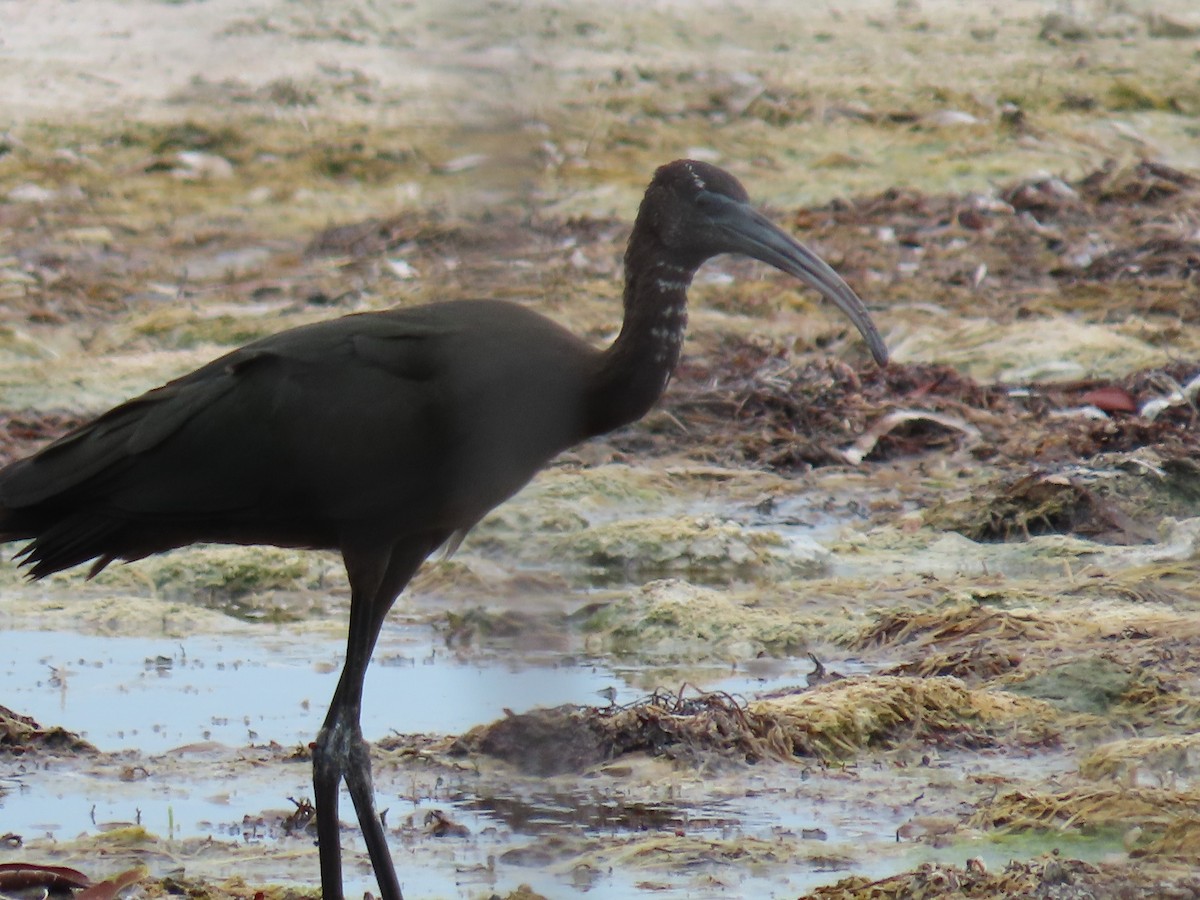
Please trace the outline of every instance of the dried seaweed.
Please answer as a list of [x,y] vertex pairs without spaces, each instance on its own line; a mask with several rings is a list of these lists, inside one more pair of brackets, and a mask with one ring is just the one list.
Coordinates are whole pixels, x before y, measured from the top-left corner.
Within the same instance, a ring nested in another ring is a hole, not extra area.
[[1057,743],[1056,715],[1047,704],[998,691],[971,690],[956,678],[920,678],[893,676],[849,677],[805,692],[767,698],[750,704],[750,711],[775,718],[781,733],[796,756],[813,756],[828,761],[851,758],[868,749],[890,748],[910,743],[948,748],[975,748],[995,746],[1001,734],[1008,745],[1042,746]]
[[974,897],[979,898],[1063,898],[1123,897],[1132,900],[1182,900],[1193,897],[1200,891],[1200,878],[1189,868],[1169,869],[1157,866],[1152,869],[1137,864],[1091,863],[1053,853],[1026,861],[1011,860],[1004,868],[991,872],[980,858],[969,859],[963,867],[939,863],[927,863],[914,870],[881,879],[853,876],[805,895],[800,900],[896,900]]
[[21,457],[83,422],[84,418],[76,414],[55,411],[47,412],[25,411],[0,411],[0,466]]
[[1026,789],[1001,794],[976,809],[969,820],[972,826],[991,830],[1022,831],[1041,829],[1092,831],[1107,829],[1125,830],[1137,826],[1148,832],[1162,833],[1182,817],[1194,818],[1200,814],[1200,791],[1156,788],[1124,788],[1104,786],[1088,786],[1067,789],[1051,793]]
[[593,707],[568,705],[511,715],[494,723],[473,729],[453,743],[451,754],[481,752],[512,763],[525,772],[542,775],[576,771],[629,752],[643,752],[675,759],[710,754],[746,761],[788,757],[789,753],[771,719],[749,712],[744,702],[722,692],[689,692],[685,687],[677,693],[661,690],[633,704],[620,707]]
[[563,706],[511,716],[473,730],[455,741],[450,752],[458,755],[477,752],[503,759],[529,773],[543,775],[580,770],[629,752],[642,752],[696,764],[712,757],[744,762],[814,758],[827,762],[848,759],[868,750],[894,747],[906,742],[951,747],[993,747],[999,735],[1023,745],[1043,745],[1057,741],[1053,711],[1043,703],[997,692],[970,690],[955,678],[876,677],[840,679],[808,690],[775,694],[749,703],[721,692],[659,691],[641,701],[622,707]]
[[[922,195],[910,190],[890,189],[876,196],[838,201],[799,214],[799,224],[819,230],[823,240],[833,240],[842,228],[857,227],[861,238],[842,263],[842,270],[887,269],[902,262],[905,249],[922,248],[922,272],[948,283],[969,283],[973,269],[982,261],[990,277],[1002,279],[1008,287],[1044,287],[1056,280],[1062,282],[1100,282],[1132,273],[1136,264],[1139,279],[1196,279],[1198,247],[1194,239],[1196,198],[1200,191],[1200,179],[1160,163],[1145,161],[1119,168],[1113,161],[1071,182],[1052,175],[1023,180],[1001,188],[994,197],[975,195]],[[1098,256],[1087,251],[1101,233],[1116,247]],[[884,229],[894,240],[862,240],[863,226]],[[1193,322],[1198,311],[1182,303],[1177,310]]]
[[998,541],[1021,540],[1040,534],[1073,534],[1104,542],[1125,544],[1151,542],[1155,539],[1157,522],[1139,521],[1080,480],[1057,474],[1036,472],[1006,478],[966,501],[935,504],[926,515],[926,523],[933,527],[955,531],[975,541]]
[[927,611],[899,609],[883,613],[855,639],[850,642],[851,648],[860,649],[913,643],[918,647],[938,646],[961,641],[1017,641],[1027,644],[1032,641],[1048,639],[1058,634],[1059,626],[1033,612],[1000,610],[974,604],[957,604],[949,607]]
[[6,707],[0,706],[0,752],[11,754],[22,754],[35,750],[44,750],[92,754],[98,752],[95,747],[75,734],[57,726],[45,728],[37,723],[33,718],[16,713]]
[[1093,749],[1079,763],[1080,776],[1092,780],[1111,779],[1130,786],[1155,779],[1173,781],[1177,778],[1191,779],[1200,773],[1200,734],[1186,734],[1134,738],[1109,742]]
[[[1196,412],[1187,402],[1170,407],[1153,420],[1119,410],[1088,412],[1100,390],[1118,391],[1140,407],[1195,375],[1194,363],[1136,372],[1112,381],[1091,380],[1022,386],[982,385],[946,366],[918,364],[856,370],[831,358],[802,363],[784,349],[741,340],[724,341],[717,354],[685,358],[664,401],[665,414],[616,432],[608,440],[620,450],[641,455],[684,454],[703,461],[759,466],[783,472],[847,462],[847,449],[884,418],[904,410],[910,420],[877,436],[865,458],[880,461],[958,449],[986,462],[1053,465],[1087,460],[1099,455],[1153,447],[1169,459],[1200,455],[1200,431],[1194,428]],[[1083,496],[1074,503],[1086,517],[1093,499]],[[961,423],[957,428],[939,424],[942,419]]]
[[1018,652],[988,647],[986,639],[982,639],[972,647],[963,649],[921,654],[914,660],[886,668],[880,674],[926,677],[953,676],[962,680],[969,685],[984,683],[1020,668],[1022,657]]

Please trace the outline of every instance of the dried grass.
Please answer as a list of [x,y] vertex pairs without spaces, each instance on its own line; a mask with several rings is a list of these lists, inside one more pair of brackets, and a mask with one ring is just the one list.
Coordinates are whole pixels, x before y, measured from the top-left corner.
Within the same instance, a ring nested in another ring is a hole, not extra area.
[[1063,859],[1054,853],[1027,861],[1012,861],[1001,870],[991,872],[979,858],[969,859],[964,867],[937,863],[926,863],[915,870],[878,880],[853,876],[803,896],[800,900],[932,900],[936,898],[1015,898],[1019,897],[1068,898],[1122,897],[1179,900],[1195,897],[1200,889],[1200,879],[1190,867],[1169,868],[1157,866],[1151,871],[1138,864],[1093,864],[1075,859]]
[[1059,831],[1094,831],[1118,829],[1124,832],[1136,826],[1148,832],[1164,833],[1183,817],[1200,817],[1200,789],[1181,791],[1156,788],[1121,788],[1086,786],[1050,793],[1033,790],[1017,790],[995,797],[975,811],[969,820],[970,825],[984,829],[1017,832],[1035,829],[1053,829]]
[[956,678],[924,678],[893,676],[875,676],[839,680],[811,691],[751,702],[749,712],[773,718],[794,755],[813,756],[829,761],[850,758],[870,748],[890,748],[909,741],[949,747],[993,747],[1002,735],[1006,743],[1041,745],[1057,741],[1056,712],[1046,703],[997,691],[971,690]]
[[1017,641],[1025,643],[1061,636],[1061,627],[1041,614],[1028,610],[1010,611],[993,609],[973,604],[959,604],[952,607],[925,611],[898,609],[884,613],[850,643],[851,648],[858,650],[914,643],[918,646],[930,646],[964,640]]
[[1188,734],[1118,740],[1098,746],[1084,756],[1079,765],[1079,772],[1082,777],[1092,780],[1111,779],[1128,786],[1136,785],[1140,772],[1153,773],[1160,778],[1192,778],[1200,773],[1200,734]]

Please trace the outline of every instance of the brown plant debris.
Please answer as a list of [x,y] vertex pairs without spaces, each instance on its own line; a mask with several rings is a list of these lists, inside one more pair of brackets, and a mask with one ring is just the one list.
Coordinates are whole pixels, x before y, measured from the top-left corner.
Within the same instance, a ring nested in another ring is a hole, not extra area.
[[1186,281],[1200,273],[1200,241],[1165,237],[1151,238],[1134,246],[1119,247],[1100,255],[1083,267],[1081,275],[1094,280],[1165,278]]
[[876,880],[861,876],[852,876],[803,896],[800,900],[897,900],[947,898],[1008,898],[1021,897],[1050,899],[1116,897],[1132,900],[1172,900],[1195,897],[1200,888],[1200,878],[1189,868],[1170,869],[1156,867],[1152,872],[1143,865],[1115,863],[1094,864],[1075,859],[1065,859],[1053,853],[1027,861],[1012,860],[1002,869],[991,870],[978,858],[969,859],[963,867],[938,863],[925,863],[915,870]]
[[949,607],[925,611],[897,609],[883,613],[850,643],[851,648],[859,650],[912,643],[919,647],[941,646],[945,644],[970,641],[973,645],[982,640],[994,642],[1017,641],[1025,643],[1053,638],[1060,632],[1058,626],[1033,612],[999,610],[976,604],[960,603]]
[[397,216],[385,219],[373,218],[351,223],[331,226],[316,234],[310,241],[304,252],[306,257],[341,257],[355,259],[367,256],[375,256],[419,237],[423,230],[419,222],[412,217]]
[[[837,360],[797,361],[787,348],[733,339],[714,352],[684,359],[663,402],[667,414],[621,430],[609,439],[621,451],[649,455],[683,452],[706,461],[757,466],[786,471],[866,459],[880,461],[960,448],[979,460],[1052,466],[1088,460],[1100,454],[1153,447],[1168,460],[1200,456],[1200,432],[1195,427],[1196,409],[1187,402],[1171,405],[1152,417],[1126,411],[1131,402],[1138,409],[1171,393],[1171,385],[1188,383],[1197,373],[1193,362],[1139,372],[1114,380],[1087,380],[1013,387],[981,384],[945,365],[891,363],[886,369],[856,370]],[[874,429],[870,444],[855,454],[855,445]],[[890,417],[897,419],[885,428],[879,425]]]
[[84,421],[80,416],[58,411],[42,412],[22,411],[0,411],[0,466],[24,456]]
[[1200,698],[1193,693],[1190,677],[1179,677],[1173,666],[1168,666],[1170,674],[1163,676],[1147,671],[1137,672],[1118,699],[1116,708],[1123,718],[1140,728],[1179,729],[1193,731],[1200,727]]
[[1001,735],[1024,745],[1043,745],[1057,741],[1052,709],[1044,703],[999,692],[967,689],[958,679],[882,676],[842,679],[807,690],[773,695],[745,703],[721,692],[696,694],[658,692],[630,706],[606,708],[563,706],[508,717],[474,729],[453,742],[452,754],[483,753],[506,761],[527,772],[542,775],[577,771],[626,753],[639,752],[693,762],[707,755],[750,762],[814,757],[829,762],[851,758],[866,750],[895,747],[908,741],[945,747],[996,746]]
[[1135,784],[1139,781],[1170,780],[1177,778],[1194,779],[1200,772],[1200,734],[1190,734],[1132,738],[1114,741],[1098,746],[1085,755],[1079,763],[1080,776],[1092,780],[1112,779],[1124,784]]
[[124,889],[145,879],[148,873],[147,869],[141,866],[128,870],[101,882],[94,882],[80,871],[66,867],[14,862],[0,863],[0,890],[5,896],[63,894],[73,897],[77,900],[112,900]]
[[[320,890],[280,885],[264,885],[247,882],[243,877],[235,875],[226,878],[198,879],[179,876],[169,876],[159,880],[145,881],[139,886],[140,896],[151,899],[185,897],[189,900],[316,900],[320,894]],[[525,895],[514,893],[511,897],[521,900],[535,900]]]
[[[1157,788],[1127,788],[1089,785],[1052,792],[1021,789],[1002,794],[977,808],[968,823],[975,827],[1013,832],[1037,829],[1090,832],[1112,829],[1124,832],[1136,826],[1142,829],[1144,837],[1163,834],[1168,827],[1184,818],[1193,819],[1200,815],[1200,789],[1180,790]],[[1200,846],[1195,846],[1192,855],[1200,854]]]
[[920,654],[917,659],[887,668],[881,674],[927,677],[953,676],[972,686],[988,682],[1019,668],[1022,656],[1016,651],[1006,651],[988,647],[986,640],[980,640],[971,647],[957,650]]
[[[990,278],[1000,279],[1009,289],[1047,287],[1056,282],[1103,282],[1128,277],[1169,279],[1195,283],[1200,277],[1200,244],[1194,238],[1200,179],[1160,163],[1145,160],[1122,168],[1111,162],[1073,182],[1049,175],[1023,180],[1002,188],[996,196],[947,194],[932,196],[894,187],[878,195],[851,200],[836,200],[823,207],[800,211],[797,222],[824,243],[844,247],[846,256],[837,268],[854,279],[866,271],[894,271],[914,249],[921,249],[923,273],[951,284],[972,285],[980,262]],[[1190,322],[1200,315],[1194,304],[1181,303],[1176,309]],[[843,229],[856,228],[857,241],[839,239]]]
[[708,752],[749,761],[789,756],[789,748],[774,731],[771,719],[749,712],[743,703],[722,692],[687,694],[684,688],[678,694],[661,690],[638,702],[624,707],[601,708],[569,705],[512,715],[493,723],[473,729],[452,743],[451,754],[482,753],[502,759],[531,774],[545,775],[577,771],[632,751],[676,758]]
[[83,873],[73,868],[20,862],[0,863],[0,890],[7,894],[19,891],[38,889],[48,892],[84,887],[90,884],[90,879]]
[[926,516],[926,524],[938,529],[955,531],[975,541],[999,541],[1022,540],[1041,534],[1071,534],[1106,543],[1128,544],[1153,542],[1157,537],[1156,521],[1142,521],[1080,479],[1052,472],[1032,472],[1005,477],[978,496],[954,502],[935,502]]
[[[954,446],[963,439],[963,427],[947,427],[939,418],[949,417],[978,428],[978,412],[1007,403],[1003,389],[985,388],[945,367],[892,365],[886,369],[857,372],[841,362],[827,359],[798,366],[785,350],[744,343],[725,348],[720,359],[684,360],[677,374],[677,385],[667,396],[668,411],[688,429],[682,444],[700,444],[715,461],[727,461],[731,451],[736,461],[785,470],[846,462],[845,449],[894,405],[914,406],[908,400],[917,400],[926,416],[917,416],[877,437],[868,455],[873,459],[885,459]],[[677,447],[681,437],[674,432],[666,438]]]
[[77,735],[58,726],[44,728],[32,718],[17,713],[0,705],[0,752],[12,754],[21,754],[37,749],[78,753],[94,753],[98,752],[94,746]]
[[1174,859],[1194,867],[1196,859],[1200,857],[1200,815],[1182,815],[1166,826],[1162,833],[1152,837],[1144,847],[1137,847],[1130,853],[1133,858],[1153,858],[1157,866],[1163,858]]

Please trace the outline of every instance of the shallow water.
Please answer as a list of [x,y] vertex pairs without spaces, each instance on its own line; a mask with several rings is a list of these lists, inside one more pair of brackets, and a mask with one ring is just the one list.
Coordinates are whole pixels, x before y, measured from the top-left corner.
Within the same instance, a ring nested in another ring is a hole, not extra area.
[[[337,678],[342,642],[292,634],[284,627],[276,635],[171,638],[107,637],[61,632],[10,631],[0,634],[0,693],[14,709],[81,734],[108,755],[95,764],[87,758],[57,759],[30,773],[14,759],[0,781],[0,820],[5,831],[62,841],[132,823],[168,839],[210,837],[250,847],[268,841],[308,849],[311,837],[283,835],[277,823],[292,810],[286,799],[311,797],[309,764],[280,765],[254,747],[305,744],[315,735]],[[708,798],[694,791],[677,799],[646,802],[594,797],[595,787],[527,793],[450,785],[428,797],[420,788],[407,798],[383,777],[379,807],[389,808],[392,823],[406,817],[419,824],[427,812],[438,808],[469,829],[470,838],[444,842],[456,863],[448,868],[442,856],[399,854],[405,885],[419,895],[466,896],[501,877],[481,861],[527,841],[589,833],[634,836],[662,831],[724,839],[744,834],[773,834],[819,828],[820,841],[886,840],[901,820],[873,820],[832,809],[805,793],[767,787],[748,796]],[[600,693],[612,689],[617,704],[632,702],[645,692],[629,685],[660,681],[647,667],[611,668],[561,655],[544,655],[538,664],[515,662],[512,653],[461,659],[445,651],[428,628],[388,627],[368,676],[362,723],[367,739],[380,739],[401,726],[405,732],[459,733],[517,710],[568,703],[604,705]],[[552,896],[644,897],[643,881],[626,873],[563,874],[552,867],[501,867]],[[689,668],[688,681],[698,687],[745,695],[803,681],[809,660],[786,660],[763,679],[719,665]],[[820,869],[762,878],[739,871],[735,890],[759,896],[785,896],[829,877]],[[254,871],[263,881],[311,882],[316,872],[285,857]],[[664,897],[697,896],[692,888],[672,875],[655,892]],[[347,888],[352,893],[373,889],[369,877],[348,867]],[[355,846],[359,836],[348,830],[343,841]]]
[[[185,639],[79,635],[70,632],[0,631],[0,692],[11,707],[43,723],[62,725],[108,753],[131,748],[151,755],[194,742],[213,741],[232,746],[273,742],[285,745],[309,743],[318,729],[340,672],[342,641],[280,636],[261,638],[192,636]],[[385,631],[368,674],[362,721],[365,736],[371,741],[395,732],[457,734],[513,711],[571,703],[603,706],[612,690],[615,705],[630,703],[645,693],[640,683],[680,687],[654,667],[609,665],[565,655],[544,655],[539,663],[511,654],[456,656],[438,647],[427,630]],[[813,664],[805,659],[778,659],[761,675],[739,673],[728,665],[689,666],[687,678],[697,688],[745,695],[801,683]],[[843,673],[864,670],[855,659],[835,663]]]
[[[271,636],[190,636],[185,639],[99,636],[66,632],[0,631],[0,693],[6,704],[42,723],[62,725],[109,754],[131,749],[148,756],[210,741],[230,748],[275,743],[287,746],[308,744],[318,731],[340,670],[342,641],[289,634],[285,628]],[[617,705],[635,701],[645,690],[632,685],[663,682],[648,667],[611,667],[565,655],[544,655],[534,664],[515,654],[456,656],[438,645],[430,629],[386,627],[368,674],[363,713],[364,735],[372,741],[396,732],[458,734],[514,711],[571,703],[603,706],[610,691]],[[706,689],[745,695],[801,682],[811,663],[801,659],[779,661],[766,678],[737,673],[722,665],[688,668],[688,681]],[[17,811],[13,796],[0,796],[7,828],[75,832],[89,825],[91,817],[55,810],[56,827]],[[266,807],[288,793],[275,788],[260,801]],[[190,819],[177,813],[175,825],[187,835]],[[114,809],[100,817],[131,818]],[[294,790],[306,795],[307,774]],[[255,808],[255,801],[243,796],[240,806]]]
[[[186,640],[90,636],[59,632],[11,632],[0,634],[0,687],[9,704],[42,722],[58,724],[79,734],[105,752],[133,748],[145,753],[158,753],[183,744],[213,740],[232,746],[273,741],[285,745],[310,742],[318,729],[339,674],[343,642],[332,640],[190,636]],[[601,666],[526,665],[517,660],[461,661],[424,641],[391,634],[376,653],[367,680],[362,726],[368,739],[377,739],[401,727],[406,732],[456,733],[503,716],[503,709],[599,701],[596,693],[612,686],[626,702],[634,693]]]

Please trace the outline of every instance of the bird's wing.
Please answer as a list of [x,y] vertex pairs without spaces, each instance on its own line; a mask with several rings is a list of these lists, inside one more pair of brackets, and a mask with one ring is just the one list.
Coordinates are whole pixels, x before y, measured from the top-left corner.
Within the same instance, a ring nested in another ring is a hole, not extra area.
[[293,476],[299,478],[313,473],[271,470],[285,451],[297,450],[324,460],[327,446],[356,421],[368,439],[383,421],[402,431],[419,403],[414,387],[428,371],[420,349],[431,330],[420,323],[407,327],[402,317],[383,314],[354,316],[284,332],[235,351],[195,371],[118,406],[58,439],[38,453],[0,471],[0,506],[15,510],[81,491],[90,495],[105,494],[122,482],[112,500],[125,505],[156,491],[162,497],[167,480],[176,484],[176,495],[213,511],[247,502],[248,481]]
[[212,377],[185,383],[181,380],[167,384],[128,401],[64,435],[33,456],[13,464],[0,473],[0,506],[19,508],[36,504],[88,481],[120,461],[149,450],[174,432],[199,409],[209,406],[236,386],[237,377]]

